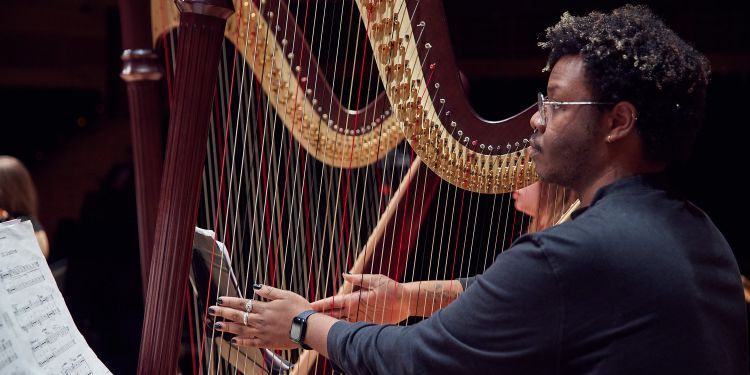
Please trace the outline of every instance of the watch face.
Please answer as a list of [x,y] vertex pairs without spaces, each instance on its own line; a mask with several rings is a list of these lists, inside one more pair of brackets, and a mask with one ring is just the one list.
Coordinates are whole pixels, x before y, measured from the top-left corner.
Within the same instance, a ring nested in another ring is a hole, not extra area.
[[301,325],[295,322],[291,327],[290,334],[290,338],[293,340],[298,341],[300,340],[301,330]]

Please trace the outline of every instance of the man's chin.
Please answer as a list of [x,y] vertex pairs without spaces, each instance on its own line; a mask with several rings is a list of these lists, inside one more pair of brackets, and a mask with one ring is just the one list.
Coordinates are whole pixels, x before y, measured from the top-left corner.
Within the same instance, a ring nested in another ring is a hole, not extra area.
[[540,169],[538,164],[536,167],[536,173],[539,180],[540,181],[546,183],[550,183],[555,184],[557,179],[547,171],[542,168]]
[[529,147],[529,149],[528,156],[530,160],[535,161],[535,159],[540,153],[538,150],[533,147]]

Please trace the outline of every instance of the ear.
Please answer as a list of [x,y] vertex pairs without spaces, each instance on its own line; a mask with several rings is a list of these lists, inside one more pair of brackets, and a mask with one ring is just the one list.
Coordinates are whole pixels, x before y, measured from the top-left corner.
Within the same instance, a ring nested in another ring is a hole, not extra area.
[[627,101],[619,101],[610,112],[610,119],[608,132],[604,135],[607,143],[613,143],[618,141],[637,131],[636,124],[638,116],[637,110],[633,104]]

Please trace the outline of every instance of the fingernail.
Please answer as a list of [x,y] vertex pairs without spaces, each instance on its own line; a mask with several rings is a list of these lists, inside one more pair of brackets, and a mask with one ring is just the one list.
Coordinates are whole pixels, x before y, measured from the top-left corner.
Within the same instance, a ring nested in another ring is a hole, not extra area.
[[261,289],[263,285],[261,284],[253,284],[253,289],[257,290]]
[[208,308],[208,312],[210,315],[214,315],[216,312],[216,308],[212,306]]
[[217,301],[217,305],[221,306],[225,303],[224,302],[222,298],[218,298]]
[[219,322],[218,322],[214,324],[214,328],[219,329],[221,329],[223,326],[223,324]]

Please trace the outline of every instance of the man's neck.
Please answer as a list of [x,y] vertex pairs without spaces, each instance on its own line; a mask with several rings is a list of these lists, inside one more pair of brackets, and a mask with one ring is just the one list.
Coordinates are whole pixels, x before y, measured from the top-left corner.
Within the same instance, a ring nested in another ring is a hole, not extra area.
[[616,165],[606,169],[601,173],[592,177],[589,181],[574,189],[580,198],[581,206],[585,207],[590,205],[597,191],[601,188],[624,178],[637,175],[656,173],[663,171],[666,166],[662,163],[642,163],[637,166],[631,166],[625,167]]

